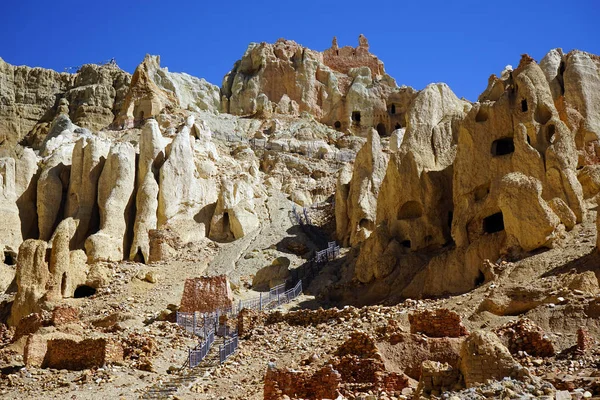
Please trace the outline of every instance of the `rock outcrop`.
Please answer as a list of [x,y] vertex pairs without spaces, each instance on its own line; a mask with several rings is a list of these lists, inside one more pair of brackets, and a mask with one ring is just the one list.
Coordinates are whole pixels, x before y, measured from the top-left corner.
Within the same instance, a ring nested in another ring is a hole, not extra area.
[[367,39],[360,34],[358,47],[339,47],[335,38],[331,48],[322,53],[311,50],[289,40],[279,39],[275,44],[251,43],[242,58],[224,78],[221,90],[223,111],[236,115],[268,115],[273,112],[295,115],[302,112],[308,112],[321,122],[342,131],[350,131],[366,136],[373,127],[382,135],[388,135],[393,130],[406,125],[404,111],[415,91],[406,87],[398,88],[394,80],[385,73],[383,63],[370,53]]
[[80,138],[73,149],[71,171],[69,182],[68,196],[66,200],[65,217],[72,217],[78,220],[77,230],[73,239],[76,247],[83,248],[84,241],[90,234],[98,231],[99,212],[97,200],[98,184],[110,147],[110,142],[95,137],[90,138]]
[[[445,84],[432,84],[417,94],[407,111],[408,125],[404,134],[401,146],[398,151],[392,154],[379,190],[379,196],[372,200],[374,211],[372,229],[376,233],[363,245],[355,273],[356,277],[362,282],[370,282],[373,278],[380,279],[390,274],[396,266],[399,258],[409,249],[415,251],[427,248],[441,247],[450,240],[450,222],[453,206],[449,195],[452,191],[453,162],[456,153],[458,124],[464,116],[466,103],[458,99]],[[353,175],[351,185],[355,180],[357,175]]]
[[158,124],[155,119],[150,119],[144,126],[140,138],[140,152],[138,164],[137,179],[136,214],[134,229],[134,234],[129,258],[141,261],[148,260],[150,250],[149,231],[157,228],[157,218],[159,185],[157,177],[161,163],[164,161],[164,148],[161,134]]
[[221,185],[221,191],[218,198],[214,214],[211,221],[209,235],[210,239],[221,241],[228,241],[234,239],[238,239],[257,229],[260,223],[255,211],[254,200],[254,190],[250,183],[251,179],[248,175],[244,175],[234,181],[225,180]]
[[166,160],[160,170],[160,175],[158,205],[158,228],[169,226],[185,241],[205,237],[207,232],[214,209],[210,206],[217,201],[217,192],[216,184],[213,179],[201,177],[197,170],[194,159],[194,148],[192,143],[195,139],[190,134],[190,128],[189,124],[182,128],[173,141],[166,149]]
[[[25,139],[25,143],[37,149],[50,129],[51,122],[61,111],[66,112],[75,123],[82,127],[97,130],[105,127],[112,123],[120,107],[130,81],[130,75],[112,64],[102,65],[91,64],[82,66],[75,74],[61,73],[41,68],[32,68],[24,66],[13,66],[0,59],[0,140],[3,146],[9,147]],[[66,109],[61,109],[61,105],[66,105]]]
[[[516,251],[532,251],[541,247],[551,247],[561,230],[570,230],[585,217],[583,189],[577,178],[578,148],[576,136],[555,105],[554,90],[541,67],[527,56],[523,56],[518,69],[504,73],[502,78],[491,77],[488,87],[473,106],[457,99],[444,85],[433,85],[418,93],[407,113],[407,126],[398,150],[393,154],[376,201],[377,209],[373,235],[362,245],[354,275],[363,283],[383,278],[397,270],[395,287],[404,297],[463,292],[485,281],[485,274],[481,267],[485,258],[495,260],[502,255]],[[453,242],[456,247],[431,258],[422,250],[442,247]],[[341,176],[339,187],[343,190],[348,178],[346,172]],[[338,236],[346,223],[342,218],[338,226]],[[398,270],[398,265],[411,265],[410,269]],[[352,186],[355,176],[346,185]],[[337,207],[342,215],[343,204]]]
[[109,153],[103,170],[98,182],[98,200],[100,219],[100,230],[86,239],[85,246],[89,262],[104,261],[121,261],[128,252],[127,224],[133,202],[133,195],[135,184],[135,150],[130,143],[117,143],[112,146]]
[[47,242],[39,240],[29,239],[22,243],[19,249],[16,272],[17,292],[11,310],[11,314],[9,320],[9,325],[16,326],[22,317],[41,310],[40,305],[40,299],[45,295],[47,282],[50,278],[50,274],[46,258]]
[[356,245],[367,239],[374,230],[376,218],[377,200],[389,158],[382,151],[379,135],[375,130],[371,130],[366,143],[357,154],[351,179],[347,184],[348,172],[342,172],[338,181],[338,189],[342,193],[336,194],[336,220],[341,225],[337,228],[338,238],[344,245]]
[[115,125],[121,127],[131,127],[145,120],[156,116],[166,108],[173,111],[177,108],[196,110],[202,110],[219,111],[219,88],[203,80],[184,74],[171,73],[166,69],[160,69],[160,56],[146,55],[144,61],[136,68],[119,114],[115,120]]

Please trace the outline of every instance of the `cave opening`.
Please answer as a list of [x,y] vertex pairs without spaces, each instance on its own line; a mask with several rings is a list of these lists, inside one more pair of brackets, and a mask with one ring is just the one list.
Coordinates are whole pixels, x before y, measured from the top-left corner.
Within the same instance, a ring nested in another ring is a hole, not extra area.
[[474,281],[474,286],[476,287],[480,286],[485,283],[485,277],[482,271],[480,270],[479,269],[478,274]]
[[143,253],[141,248],[139,246],[133,260],[133,261],[141,263],[145,263],[145,261]]
[[380,136],[385,136],[387,135],[387,131],[385,126],[383,123],[379,123],[376,128],[377,131]]
[[341,127],[341,123],[340,121],[336,121],[334,124],[335,129],[340,129]]
[[74,298],[83,298],[92,296],[96,294],[96,289],[92,287],[86,285],[82,285],[77,287],[74,293]]
[[392,104],[390,109],[390,113],[393,114],[397,113],[396,112],[396,108],[395,104]]
[[548,144],[549,143],[551,143],[553,136],[554,138],[555,130],[556,130],[555,125],[551,124],[547,126],[547,132],[546,136]]
[[502,231],[505,229],[504,223],[503,216],[502,212],[498,212],[483,219],[483,228],[484,232],[489,233],[494,233]]
[[493,156],[500,156],[510,154],[515,151],[514,139],[511,137],[504,138],[498,139],[492,143],[491,152]]
[[61,293],[63,297],[66,297],[67,279],[67,275],[65,271],[62,276],[61,283]]
[[229,217],[228,212],[224,212],[222,220],[223,222],[223,230],[225,231],[229,229],[230,221]]
[[524,98],[521,102],[521,111],[523,112],[527,112],[528,110],[528,106],[526,98],[525,100]]
[[400,243],[402,247],[410,248],[411,246],[411,241],[409,240],[405,240]]
[[14,255],[10,252],[9,251],[5,251],[4,254],[4,264],[12,266],[16,264]]
[[361,121],[361,115],[360,111],[353,111],[351,117],[354,122],[359,124]]

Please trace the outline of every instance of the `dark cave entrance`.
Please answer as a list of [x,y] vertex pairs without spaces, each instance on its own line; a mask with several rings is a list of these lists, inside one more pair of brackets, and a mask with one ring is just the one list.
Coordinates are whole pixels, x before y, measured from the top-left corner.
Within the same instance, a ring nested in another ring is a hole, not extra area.
[[510,154],[515,151],[514,141],[512,137],[506,137],[508,138],[503,138],[496,140],[492,143],[491,152],[493,156],[500,156]]
[[498,212],[483,219],[483,229],[485,233],[494,233],[502,231],[505,229],[502,212]]
[[82,285],[78,287],[77,287],[74,293],[74,298],[82,298],[89,297],[95,295],[97,290],[94,288],[86,285]]
[[5,251],[4,254],[4,264],[8,265],[13,266],[16,264],[15,256],[10,252],[9,251]]

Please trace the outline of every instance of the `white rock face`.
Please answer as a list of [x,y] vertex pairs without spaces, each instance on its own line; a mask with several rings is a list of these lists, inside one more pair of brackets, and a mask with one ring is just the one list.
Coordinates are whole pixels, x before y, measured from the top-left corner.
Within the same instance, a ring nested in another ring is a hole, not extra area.
[[[377,205],[377,198],[379,194],[379,189],[385,175],[388,159],[386,155],[382,152],[379,135],[375,130],[371,130],[366,143],[357,154],[351,179],[347,184],[348,195],[345,200],[336,198],[336,215],[347,216],[341,224],[346,226],[346,234],[338,230],[338,239],[346,245],[356,245],[369,237],[375,228]],[[346,185],[347,175],[338,183],[338,188]]]
[[217,201],[218,193],[214,180],[201,178],[197,170],[194,158],[193,145],[189,127],[184,126],[167,149],[167,158],[160,170],[160,187],[158,205],[158,228],[168,225],[179,234],[183,241],[187,241],[204,237],[213,213],[212,208],[207,206]]
[[390,150],[393,152],[397,152],[400,148],[402,144],[406,130],[405,128],[402,128],[394,130],[390,137],[390,143],[389,141]]
[[15,160],[10,157],[5,158],[0,158],[0,218],[2,222],[0,230],[0,243],[1,249],[5,254],[7,253],[16,258],[19,246],[22,242],[21,223],[19,215],[19,210],[16,203],[17,199],[15,169]]
[[204,79],[191,76],[185,73],[177,73],[169,72],[167,68],[159,68],[151,71],[151,75],[158,86],[174,93],[179,102],[181,108],[194,111],[199,110],[219,110],[220,98],[220,89],[215,85],[211,84]]
[[576,109],[582,115],[584,119],[582,128],[585,141],[596,140],[600,139],[600,61],[592,58],[590,54],[577,51],[573,51],[566,57],[564,75],[563,73],[564,87],[564,93],[566,102]]
[[59,215],[63,194],[68,189],[72,152],[73,148],[69,146],[61,146],[48,158],[41,163],[41,172],[37,188],[37,204],[39,235],[39,239],[47,241],[49,240],[61,216]]
[[96,137],[90,138],[83,137],[77,141],[73,150],[69,188],[65,211],[65,217],[72,217],[79,220],[76,233],[73,239],[76,247],[83,247],[84,242],[90,232],[95,232],[99,226],[91,226],[91,222],[98,219],[97,192],[98,181],[100,177],[107,155],[110,149],[110,142]]
[[136,200],[136,217],[134,227],[134,235],[129,257],[132,261],[141,255],[144,261],[148,260],[150,250],[148,232],[152,229],[156,229],[158,220],[157,219],[159,184],[154,176],[158,174],[158,167],[155,163],[161,161],[164,157],[164,148],[161,133],[157,122],[152,118],[145,124],[140,137],[140,152],[138,166],[138,186]]
[[18,153],[15,159],[15,167],[16,175],[15,179],[16,201],[19,211],[21,222],[21,231],[24,239],[37,237],[38,233],[37,220],[36,197],[38,174],[39,169],[37,156],[31,148],[23,148],[22,152]]
[[127,223],[126,219],[132,202],[135,183],[135,150],[130,143],[117,143],[112,146],[98,183],[98,202],[100,214],[100,231],[88,237],[85,243],[85,247],[89,262],[104,261],[118,261],[124,259]]
[[254,191],[250,183],[251,178],[246,175],[240,179],[233,181],[228,180],[222,183],[221,190],[214,215],[211,221],[210,233],[209,237],[214,240],[223,241],[238,239],[257,229],[260,223],[254,209]]

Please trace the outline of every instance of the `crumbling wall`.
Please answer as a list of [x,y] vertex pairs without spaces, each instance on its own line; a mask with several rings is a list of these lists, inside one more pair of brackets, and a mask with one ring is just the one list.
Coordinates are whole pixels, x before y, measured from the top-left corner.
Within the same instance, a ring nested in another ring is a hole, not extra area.
[[264,326],[265,314],[259,311],[244,308],[239,312],[237,320],[237,330],[239,338],[249,338],[255,328],[259,326]]
[[212,277],[201,277],[190,279],[186,279],[180,307],[180,312],[213,312],[218,309],[226,310],[232,307],[233,298],[228,279],[226,275],[220,275]]
[[518,320],[510,322],[501,327],[497,331],[498,335],[506,341],[509,349],[512,354],[523,351],[533,356],[538,356],[542,357],[551,356],[555,354],[554,346],[552,342],[542,329],[530,320],[526,318],[522,318]]
[[595,340],[588,330],[580,326],[577,331],[577,350],[584,352],[592,348],[595,344]]
[[458,337],[468,335],[468,330],[462,325],[461,318],[457,313],[447,309],[437,309],[435,310],[428,310],[416,311],[409,314],[409,318],[411,333],[422,333],[429,337]]
[[458,368],[454,368],[448,364],[428,360],[422,363],[422,371],[417,390],[418,393],[426,395],[430,395],[434,392],[441,393],[451,390],[460,389],[462,377]]
[[338,391],[341,381],[341,377],[339,372],[335,371],[330,364],[313,373],[296,371],[288,369],[281,369],[269,368],[266,373],[264,379],[264,400],[278,400],[286,396],[290,398],[317,399],[334,399],[338,397]]
[[81,341],[77,341],[68,339],[52,339],[48,341],[47,348],[42,367],[47,368],[75,370],[81,370],[96,367],[100,367],[108,363],[123,362],[123,348],[121,344],[115,341],[105,338],[99,338],[97,339],[86,339]]

